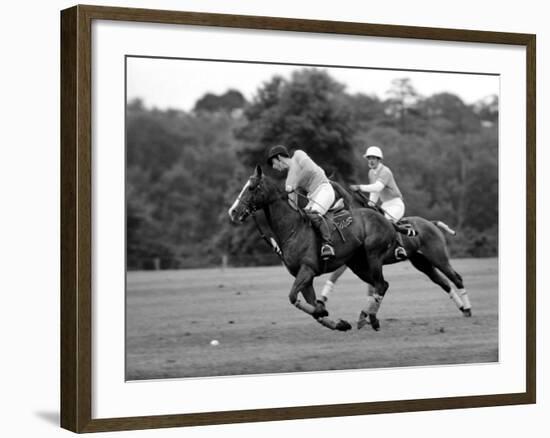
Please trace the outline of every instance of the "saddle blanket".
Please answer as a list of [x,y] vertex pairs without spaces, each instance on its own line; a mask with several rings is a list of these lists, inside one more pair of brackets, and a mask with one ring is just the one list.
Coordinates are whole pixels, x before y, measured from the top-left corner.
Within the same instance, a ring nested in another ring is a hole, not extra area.
[[329,212],[326,217],[329,223],[332,223],[334,226],[333,231],[337,229],[339,230],[343,230],[351,225],[353,221],[353,218],[351,214],[348,210],[341,210],[333,214]]

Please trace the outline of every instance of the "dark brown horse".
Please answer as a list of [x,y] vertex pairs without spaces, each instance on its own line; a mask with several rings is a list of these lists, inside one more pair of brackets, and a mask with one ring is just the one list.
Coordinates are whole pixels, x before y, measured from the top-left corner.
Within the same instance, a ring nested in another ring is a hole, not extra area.
[[[264,210],[269,225],[281,250],[283,262],[295,280],[289,294],[290,303],[310,315],[323,325],[334,330],[348,331],[352,326],[344,320],[332,321],[329,317],[323,301],[317,300],[313,285],[314,277],[334,271],[341,266],[346,265],[362,280],[373,287],[377,303],[366,313],[374,312],[388,289],[388,284],[384,279],[382,271],[383,262],[392,258],[396,244],[396,234],[392,224],[377,212],[371,209],[361,208],[351,210],[352,223],[341,231],[341,238],[334,238],[335,258],[327,262],[320,259],[320,242],[309,222],[296,210],[289,203],[287,195],[273,180],[263,174],[261,167],[257,166],[254,173],[247,181],[228,213],[233,222],[242,222],[251,214],[258,210]],[[299,299],[300,292],[306,302]]]
[[[414,216],[404,218],[404,221],[412,226],[416,232],[415,236],[409,237],[405,235],[401,236],[401,242],[408,255],[408,259],[415,268],[422,272],[443,289],[453,301],[464,316],[471,317],[471,304],[461,276],[455,271],[450,262],[445,239],[443,232],[454,235],[454,231],[444,223],[440,221],[431,221],[420,217]],[[357,195],[353,196],[346,192],[340,184],[333,183],[336,192],[345,199],[346,205],[352,208],[362,208],[366,207],[376,209],[364,196]],[[380,325],[375,313],[372,309],[372,305],[367,305],[367,309],[362,311],[358,323],[358,328],[362,327],[367,323],[371,324],[374,329],[378,330]],[[328,293],[332,292],[334,284],[347,268],[343,265],[330,275],[329,282],[323,291],[323,301],[328,301]],[[383,265],[399,262],[393,257],[386,256],[383,261]],[[369,286],[369,302],[375,301],[376,292]],[[453,290],[453,284],[457,290]],[[447,279],[453,283],[451,285]],[[367,311],[370,306],[371,311]],[[384,213],[379,210],[380,214]]]

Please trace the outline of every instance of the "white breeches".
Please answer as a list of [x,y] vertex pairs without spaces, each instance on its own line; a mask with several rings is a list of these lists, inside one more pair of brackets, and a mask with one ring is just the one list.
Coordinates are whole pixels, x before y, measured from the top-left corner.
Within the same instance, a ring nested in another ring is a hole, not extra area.
[[381,204],[382,209],[386,212],[385,217],[393,222],[399,221],[404,215],[405,210],[405,206],[401,198],[396,197]]
[[325,215],[328,210],[334,202],[335,198],[335,194],[331,184],[329,183],[323,183],[313,192],[308,195],[309,202],[304,209],[308,210],[315,211],[321,214],[321,215]]

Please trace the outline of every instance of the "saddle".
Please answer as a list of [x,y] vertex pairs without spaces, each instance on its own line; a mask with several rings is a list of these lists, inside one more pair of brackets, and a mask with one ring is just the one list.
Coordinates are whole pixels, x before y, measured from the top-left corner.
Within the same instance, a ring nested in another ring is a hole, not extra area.
[[[397,222],[390,221],[395,229],[398,233],[403,234],[409,237],[413,237],[418,235],[418,232],[414,229],[413,225],[409,222],[407,218],[403,218]],[[383,215],[385,215],[385,211],[381,207],[374,203],[368,200],[362,203],[365,207],[374,210]]]
[[[337,197],[325,215],[324,218],[329,227],[330,233],[338,232],[343,242],[346,239],[341,231],[350,226],[353,221],[351,213],[346,207],[345,199],[341,197]],[[303,210],[289,199],[289,204],[293,209],[298,211],[304,216]]]
[[328,212],[334,214],[344,209],[345,205],[343,198],[338,198],[332,205],[329,209]]
[[339,198],[331,207],[326,214],[325,218],[330,226],[331,234],[337,231],[342,241],[346,241],[345,240],[342,230],[343,230],[351,225],[353,221],[352,213],[347,209],[345,209],[345,205],[343,199]]

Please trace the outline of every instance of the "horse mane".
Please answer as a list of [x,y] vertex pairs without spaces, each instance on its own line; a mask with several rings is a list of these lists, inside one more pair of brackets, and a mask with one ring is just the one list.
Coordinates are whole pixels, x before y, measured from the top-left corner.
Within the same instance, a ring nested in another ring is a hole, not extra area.
[[[286,195],[286,191],[281,186],[278,180],[265,174],[263,176],[264,181],[268,184],[266,184],[268,190],[273,190],[275,193],[277,198],[282,198]],[[304,208],[300,204],[305,196],[305,194],[301,193],[304,197],[299,196],[297,200],[298,205],[292,205],[291,200],[287,197],[287,202],[290,208],[298,213],[302,216],[300,209]]]
[[[275,192],[276,198],[283,199],[286,197],[286,204],[289,209],[296,214],[300,218],[302,222],[306,222],[308,218],[304,215],[303,208],[306,207],[299,204],[307,197],[303,196],[298,196],[297,199],[296,204],[293,203],[284,189],[282,188],[277,179],[276,179],[264,174],[262,177],[267,189]],[[271,221],[270,214],[269,210],[266,205],[263,210],[269,223]]]
[[278,180],[264,173],[262,177],[266,184],[266,188],[269,190],[273,190],[277,196],[278,197],[282,196],[285,192]]

